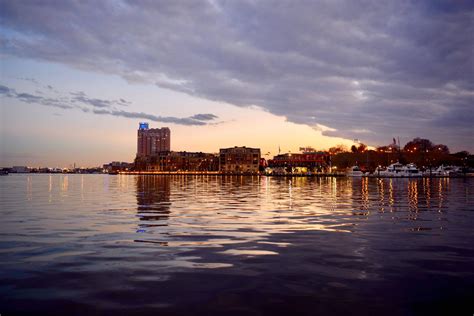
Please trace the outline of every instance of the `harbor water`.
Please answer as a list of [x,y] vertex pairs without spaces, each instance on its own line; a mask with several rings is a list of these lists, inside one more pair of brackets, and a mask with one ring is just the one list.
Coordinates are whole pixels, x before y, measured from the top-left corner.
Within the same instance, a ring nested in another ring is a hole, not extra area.
[[149,175],[12,174],[0,178],[0,314],[69,315],[332,315],[473,315],[474,305],[474,179],[426,178],[412,179],[323,177],[319,178],[297,178],[254,176]]

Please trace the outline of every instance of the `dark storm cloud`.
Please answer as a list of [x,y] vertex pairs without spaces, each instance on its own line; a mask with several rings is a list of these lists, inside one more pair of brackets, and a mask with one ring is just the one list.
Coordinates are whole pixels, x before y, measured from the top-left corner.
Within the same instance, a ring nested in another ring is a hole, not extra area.
[[[11,55],[64,63],[78,68],[119,75],[130,81],[150,83],[212,100],[224,101],[239,106],[258,105],[277,115],[284,115],[290,121],[320,128],[320,124],[337,130],[324,133],[380,143],[388,142],[396,135],[407,138],[417,136],[432,137],[437,143],[447,139],[446,129],[458,144],[473,143],[473,128],[465,125],[470,122],[463,113],[472,112],[474,95],[473,66],[474,3],[467,1],[452,2],[444,1],[310,1],[111,1],[51,2],[3,1],[0,21],[4,37],[0,42],[2,52]],[[93,102],[92,106],[106,108],[105,103]]]
[[[133,112],[118,110],[112,106],[118,103],[127,105],[131,103],[120,98],[120,101],[90,98],[82,91],[69,93],[73,98],[63,97],[45,97],[28,93],[19,93],[14,90],[4,85],[0,85],[0,96],[16,99],[25,103],[42,105],[64,109],[77,109],[87,113],[91,113],[99,115],[108,115],[120,117],[151,120],[156,122],[169,123],[190,126],[199,126],[211,124],[207,122],[219,118],[213,114],[196,114],[190,117],[181,118],[177,117],[166,117],[140,112]],[[76,103],[82,103],[82,106]]]

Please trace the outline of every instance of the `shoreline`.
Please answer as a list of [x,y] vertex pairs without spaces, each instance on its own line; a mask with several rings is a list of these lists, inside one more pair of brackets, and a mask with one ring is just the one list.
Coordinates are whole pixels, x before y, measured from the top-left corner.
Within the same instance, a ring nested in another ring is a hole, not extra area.
[[360,178],[408,178],[412,179],[421,178],[473,178],[474,174],[457,175],[445,176],[434,175],[430,175],[415,177],[398,176],[398,177],[387,176],[377,175],[366,175],[355,177],[344,174],[334,173],[327,173],[305,174],[271,174],[249,173],[234,173],[212,172],[214,171],[204,172],[183,171],[177,172],[162,172],[140,171],[136,171],[134,172],[127,172],[109,173],[109,175],[150,175],[171,176],[182,175],[223,176],[253,176],[280,177],[312,177],[316,178],[323,177],[337,177]]
[[2,174],[2,176],[15,175],[37,175],[41,174],[56,175],[111,175],[109,176],[118,175],[136,175],[159,176],[178,176],[182,175],[211,176],[217,176],[224,177],[229,176],[233,177],[237,176],[254,177],[258,177],[262,176],[269,177],[280,177],[295,178],[299,177],[312,178],[334,177],[341,178],[345,177],[350,178],[386,178],[395,179],[399,178],[418,179],[443,178],[474,178],[474,173],[447,176],[433,175],[426,175],[414,177],[400,176],[392,176],[374,175],[350,176],[346,174],[332,173],[301,174],[271,174],[249,173],[235,173],[209,172],[194,172],[190,171],[174,172],[166,172],[134,171],[136,172],[124,171],[126,172],[106,173],[62,173],[52,172],[48,173],[44,172],[41,173],[37,172],[31,172],[29,173],[21,172]]

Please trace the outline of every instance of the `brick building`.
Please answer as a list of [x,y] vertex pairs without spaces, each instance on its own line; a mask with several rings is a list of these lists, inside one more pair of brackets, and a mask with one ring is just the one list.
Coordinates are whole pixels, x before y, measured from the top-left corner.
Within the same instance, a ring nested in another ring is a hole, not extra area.
[[282,168],[288,170],[288,172],[299,171],[305,171],[319,172],[324,171],[328,168],[330,161],[330,157],[327,152],[317,151],[312,152],[294,153],[287,153],[278,155],[274,157],[268,161],[268,167],[272,169],[280,169]]
[[219,163],[219,159],[215,154],[198,152],[175,152],[172,151],[168,152],[161,152],[157,154],[145,157],[137,157],[135,164],[135,170],[152,171],[161,171],[166,172],[170,171],[174,172],[183,171],[218,171]]
[[235,147],[220,149],[219,158],[219,169],[221,172],[232,173],[258,173],[259,169],[261,154],[259,148],[249,148],[244,146],[240,147],[235,146]]

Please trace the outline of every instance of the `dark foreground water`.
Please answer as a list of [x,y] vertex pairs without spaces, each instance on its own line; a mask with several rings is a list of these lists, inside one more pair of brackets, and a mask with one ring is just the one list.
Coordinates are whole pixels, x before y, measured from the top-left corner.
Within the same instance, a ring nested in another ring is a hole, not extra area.
[[474,311],[474,179],[410,179],[290,178],[190,176],[28,175],[10,175],[0,178],[0,312],[2,316],[21,314],[95,315],[142,314],[165,315],[368,315],[472,315]]

